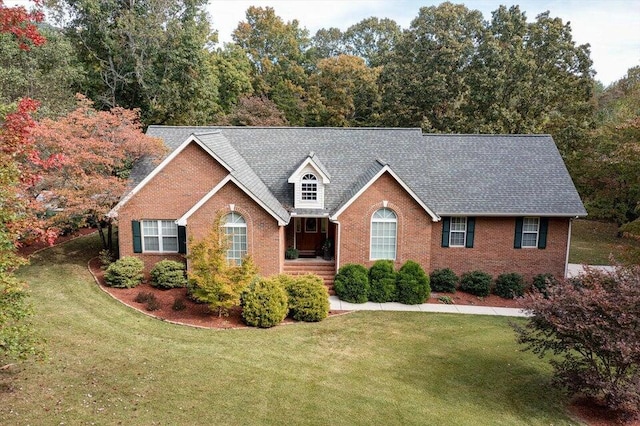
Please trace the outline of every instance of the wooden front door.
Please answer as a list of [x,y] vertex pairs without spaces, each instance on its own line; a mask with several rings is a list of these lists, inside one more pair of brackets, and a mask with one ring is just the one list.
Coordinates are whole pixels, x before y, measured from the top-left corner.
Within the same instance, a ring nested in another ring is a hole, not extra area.
[[299,250],[300,256],[314,256],[322,254],[322,245],[327,236],[327,219],[321,218],[296,218],[296,248]]

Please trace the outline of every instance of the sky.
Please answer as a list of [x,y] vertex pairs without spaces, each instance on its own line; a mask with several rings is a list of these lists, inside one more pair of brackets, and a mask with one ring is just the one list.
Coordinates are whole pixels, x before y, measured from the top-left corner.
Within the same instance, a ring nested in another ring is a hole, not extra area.
[[[590,44],[593,67],[597,73],[595,78],[607,85],[623,77],[629,68],[640,65],[640,0],[513,0],[509,2],[494,0],[476,0],[456,1],[452,3],[464,3],[468,8],[481,11],[487,21],[500,4],[511,5],[518,4],[529,20],[534,20],[537,15],[548,10],[551,17],[558,17],[571,24],[573,39],[578,44]],[[419,7],[437,5],[443,1],[389,0],[274,0],[264,1],[224,0],[210,0],[208,8],[213,28],[218,31],[220,43],[231,42],[231,33],[244,18],[248,6],[272,6],[277,15],[287,22],[295,19],[314,36],[317,29],[335,27],[344,30],[368,17],[391,18],[403,28],[409,28],[411,21],[418,15]]]
[[[502,4],[509,6],[517,3],[530,21],[539,14],[549,10],[551,16],[570,22],[574,41],[578,44],[590,44],[593,67],[597,73],[595,78],[607,85],[623,77],[629,68],[640,65],[640,0],[513,0],[509,2],[497,0],[452,0],[452,2],[465,4],[469,8],[481,11],[486,19],[490,19],[491,13]],[[403,28],[408,28],[411,22],[418,14],[420,7],[438,5],[443,1],[419,0],[210,0],[207,8],[214,29],[218,31],[220,43],[230,42],[232,32],[244,18],[248,6],[273,6],[277,15],[287,22],[295,19],[314,36],[317,29],[335,27],[344,30],[368,17],[391,18]],[[4,4],[29,6],[29,0],[6,0]]]

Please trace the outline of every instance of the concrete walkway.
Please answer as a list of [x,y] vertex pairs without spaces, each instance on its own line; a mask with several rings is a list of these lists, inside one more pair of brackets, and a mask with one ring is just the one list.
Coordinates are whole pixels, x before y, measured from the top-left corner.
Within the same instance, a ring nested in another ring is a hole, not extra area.
[[441,304],[428,303],[416,305],[407,305],[393,302],[381,303],[368,302],[361,304],[355,304],[343,301],[336,296],[329,296],[330,310],[345,310],[349,311],[356,310],[385,311],[425,312],[467,314],[518,317],[526,317],[528,315],[520,309],[514,308],[491,307],[467,305]]
[[[568,264],[567,271],[567,278],[571,278],[579,275],[584,272],[584,265],[580,264]],[[596,265],[589,265],[590,268],[607,272],[611,272],[615,268],[614,266]]]

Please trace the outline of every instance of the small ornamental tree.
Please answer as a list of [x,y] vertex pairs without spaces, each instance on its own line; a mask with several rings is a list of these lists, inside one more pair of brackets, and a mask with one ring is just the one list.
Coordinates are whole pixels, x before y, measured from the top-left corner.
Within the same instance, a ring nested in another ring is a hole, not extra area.
[[566,280],[546,288],[546,296],[539,291],[526,295],[522,306],[531,316],[524,326],[513,325],[516,332],[518,342],[541,357],[548,353],[556,355],[550,362],[554,369],[554,384],[565,389],[570,395],[585,395],[601,400],[611,409],[630,416],[640,415],[640,265],[629,267],[618,267],[615,272],[607,273],[587,268],[585,274],[573,280]]
[[189,241],[189,257],[191,269],[188,273],[188,279],[192,297],[198,301],[207,303],[212,311],[217,312],[219,316],[227,314],[229,309],[240,304],[240,297],[243,290],[257,275],[257,269],[249,255],[244,258],[241,265],[229,264],[227,258],[228,240],[221,227],[222,216],[218,214],[210,233],[198,242]]

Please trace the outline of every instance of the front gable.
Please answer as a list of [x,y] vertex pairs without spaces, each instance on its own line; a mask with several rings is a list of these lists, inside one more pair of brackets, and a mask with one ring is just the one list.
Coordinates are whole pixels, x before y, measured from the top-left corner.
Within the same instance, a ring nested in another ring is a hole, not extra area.
[[330,184],[330,178],[329,174],[324,166],[312,151],[308,156],[288,178],[288,183],[294,184],[294,209],[324,209],[325,203],[325,185]]

